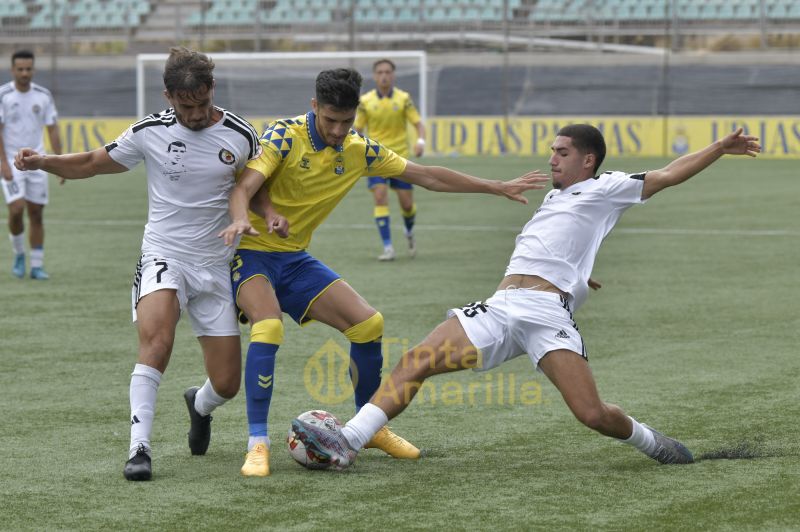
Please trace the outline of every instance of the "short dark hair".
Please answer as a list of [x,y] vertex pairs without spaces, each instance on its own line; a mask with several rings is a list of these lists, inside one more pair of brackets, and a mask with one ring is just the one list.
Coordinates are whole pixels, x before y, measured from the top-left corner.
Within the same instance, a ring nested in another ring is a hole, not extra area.
[[170,55],[166,62],[163,77],[165,88],[169,94],[183,93],[188,94],[194,94],[204,87],[210,90],[213,86],[213,72],[215,64],[207,55],[181,47],[173,47],[170,51]]
[[316,79],[316,99],[318,104],[323,105],[329,105],[340,110],[352,110],[358,107],[362,81],[362,77],[356,70],[352,69],[339,68],[337,69],[325,70],[319,73]]
[[21,50],[18,50],[13,53],[11,57],[11,65],[13,66],[15,61],[18,59],[28,59],[35,60],[34,54],[32,51],[25,49]]
[[186,149],[186,145],[184,142],[180,141],[172,141],[168,146],[167,153],[168,151],[168,153],[172,151],[172,147],[175,146],[176,148],[183,147],[185,151]]
[[588,124],[574,124],[563,127],[558,131],[557,136],[562,136],[570,138],[574,147],[582,153],[591,153],[595,155],[596,161],[594,171],[596,173],[605,158],[606,152],[606,145],[602,133],[596,128]]
[[391,67],[392,71],[396,71],[396,66],[394,62],[389,59],[385,58],[377,60],[373,64],[373,72],[376,70],[379,65],[383,64],[387,64]]

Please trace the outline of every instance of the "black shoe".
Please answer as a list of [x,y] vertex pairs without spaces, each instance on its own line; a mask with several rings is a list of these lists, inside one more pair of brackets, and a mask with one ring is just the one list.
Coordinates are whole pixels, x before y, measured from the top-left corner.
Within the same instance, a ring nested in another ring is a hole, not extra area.
[[139,444],[136,454],[126,462],[123,473],[126,479],[130,481],[147,481],[151,479],[152,473],[151,458],[146,447],[142,444]]
[[209,447],[211,432],[210,424],[212,420],[212,415],[202,416],[196,411],[194,406],[195,400],[199,387],[191,387],[185,391],[184,396],[189,413],[191,425],[188,434],[188,443],[192,455],[204,455]]

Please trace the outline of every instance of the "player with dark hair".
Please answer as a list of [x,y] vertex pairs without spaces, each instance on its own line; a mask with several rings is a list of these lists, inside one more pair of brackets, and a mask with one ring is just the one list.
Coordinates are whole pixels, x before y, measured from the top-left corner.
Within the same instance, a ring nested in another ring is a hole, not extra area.
[[48,280],[49,276],[44,269],[44,231],[43,212],[49,198],[47,173],[39,170],[21,171],[14,168],[13,159],[17,151],[23,147],[34,146],[39,153],[44,153],[43,131],[46,126],[52,152],[60,155],[62,148],[57,123],[57,112],[51,91],[31,81],[34,74],[34,54],[26,49],[13,52],[11,59],[12,81],[0,86],[0,181],[9,211],[8,218],[9,234],[14,254],[12,274],[20,279],[26,275],[24,229],[24,213],[27,209],[29,224],[29,239],[31,264],[30,277],[37,280]]
[[[371,137],[404,158],[409,158],[409,142],[407,126],[410,122],[417,131],[417,139],[414,145],[414,156],[419,157],[423,155],[425,144],[425,127],[417,110],[409,94],[395,86],[395,65],[390,59],[380,59],[373,64],[373,78],[377,87],[361,96],[354,128],[361,133],[365,131]],[[383,251],[378,257],[378,261],[390,261],[395,259],[395,251],[392,244],[387,185],[396,192],[402,213],[409,254],[412,258],[416,255],[416,241],[413,231],[417,211],[413,196],[413,185],[392,176],[369,176],[368,185],[374,196],[374,217],[383,245]]]
[[[188,439],[191,454],[204,455],[210,442],[210,413],[238,393],[241,376],[241,349],[236,312],[231,297],[229,261],[233,253],[234,236],[252,230],[230,221],[228,209],[231,194],[248,185],[246,177],[236,186],[236,176],[260,151],[257,133],[246,120],[213,104],[214,64],[206,55],[183,48],[173,48],[164,68],[165,97],[172,106],[132,124],[122,135],[106,146],[90,152],[45,157],[32,150],[22,149],[14,162],[22,170],[43,169],[71,180],[126,171],[144,160],[147,172],[149,213],[132,288],[132,310],[139,337],[139,354],[130,380],[131,432],[129,458],[123,470],[127,480],[149,480],[152,475],[150,441],[158,387],[171,355],[176,327],[182,311],[186,311],[202,349],[208,377],[202,387],[189,388],[184,395],[191,423]],[[171,164],[178,151],[181,157],[180,164]],[[255,188],[263,181],[256,179]]]
[[640,173],[608,172],[596,175],[606,151],[602,134],[592,126],[580,124],[561,128],[553,142],[550,162],[553,187],[516,239],[516,246],[495,295],[488,300],[449,310],[448,319],[433,330],[420,344],[408,351],[369,402],[341,430],[325,430],[296,419],[291,426],[307,446],[327,457],[338,467],[346,467],[375,432],[404,410],[428,377],[469,368],[483,372],[526,353],[536,367],[552,381],[577,419],[587,427],[635,447],[660,463],[692,463],[693,455],[683,444],[627,416],[620,407],[601,401],[587,359],[587,350],[572,316],[587,297],[590,276],[599,247],[627,208],[643,203],[662,189],[682,183],[726,154],[756,156],[760,149],[758,139],[739,130],[694,153],[680,157],[662,169]]
[[[362,136],[352,129],[359,100],[361,77],[354,69],[336,69],[321,72],[316,79],[316,96],[311,101],[312,110],[303,116],[272,122],[261,137],[262,155],[248,164],[241,178],[257,176],[263,185],[244,189],[241,196],[233,195],[231,202],[233,219],[244,224],[248,217],[246,197],[255,193],[254,208],[266,218],[250,213],[249,221],[260,235],[243,237],[231,268],[235,302],[252,326],[245,367],[245,384],[249,429],[248,452],[241,472],[247,476],[265,476],[269,474],[268,416],[274,382],[275,357],[283,338],[282,312],[286,312],[300,325],[316,320],[341,331],[351,344],[350,353],[356,409],[362,407],[379,387],[381,378],[383,317],[335,272],[306,252],[313,233],[362,175],[392,175],[435,191],[488,193],[526,202],[521,192],[542,187],[548,177],[534,172],[508,182],[484,180],[440,167],[425,167],[406,160],[372,139]],[[397,458],[418,458],[419,449],[384,427],[364,445],[378,448]],[[286,237],[287,220],[290,231]]]

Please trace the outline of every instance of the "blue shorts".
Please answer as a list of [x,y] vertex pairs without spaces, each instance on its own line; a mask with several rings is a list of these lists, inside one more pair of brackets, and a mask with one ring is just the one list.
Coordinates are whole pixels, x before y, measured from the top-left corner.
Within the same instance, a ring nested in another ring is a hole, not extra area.
[[409,190],[413,189],[413,185],[402,180],[395,178],[372,177],[368,177],[367,183],[370,190],[377,185],[383,184],[384,185],[389,184],[390,188],[394,189]]
[[[312,303],[334,282],[340,279],[339,275],[324,264],[304,251],[292,252],[270,252],[239,249],[231,263],[231,277],[234,302],[236,302],[241,285],[254,277],[261,276],[267,279],[276,294],[281,310],[291,316],[297,323],[301,325],[311,320],[306,315]],[[237,305],[240,321],[245,324],[247,319]]]

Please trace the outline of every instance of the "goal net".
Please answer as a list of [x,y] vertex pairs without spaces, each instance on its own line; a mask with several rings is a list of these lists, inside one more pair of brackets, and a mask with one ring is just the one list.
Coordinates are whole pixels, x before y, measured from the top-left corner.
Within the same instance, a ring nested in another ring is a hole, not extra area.
[[[216,86],[214,98],[215,104],[228,109],[252,121],[260,132],[267,120],[300,115],[310,110],[310,100],[314,96],[316,75],[322,70],[343,67],[358,69],[364,78],[362,93],[374,88],[371,69],[374,61],[384,58],[392,60],[396,66],[396,86],[409,92],[414,100],[423,119],[427,117],[427,57],[424,51],[372,51],[366,52],[260,53],[208,53],[209,57],[214,61]],[[169,105],[163,95],[163,70],[168,54],[139,54],[137,58],[137,118],[165,109]]]

